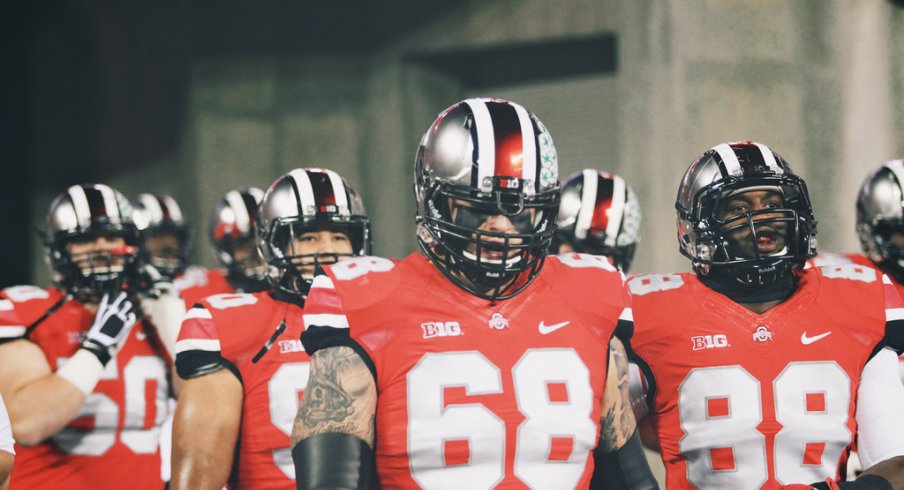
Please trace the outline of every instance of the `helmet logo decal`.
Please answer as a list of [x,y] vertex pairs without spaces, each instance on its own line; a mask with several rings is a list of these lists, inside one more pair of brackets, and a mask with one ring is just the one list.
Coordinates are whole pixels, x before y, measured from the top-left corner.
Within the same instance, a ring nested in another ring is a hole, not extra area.
[[545,126],[538,122],[539,128],[541,132],[539,136],[540,150],[540,161],[541,165],[540,176],[540,188],[545,189],[556,185],[558,181],[558,166],[557,153],[551,137]]

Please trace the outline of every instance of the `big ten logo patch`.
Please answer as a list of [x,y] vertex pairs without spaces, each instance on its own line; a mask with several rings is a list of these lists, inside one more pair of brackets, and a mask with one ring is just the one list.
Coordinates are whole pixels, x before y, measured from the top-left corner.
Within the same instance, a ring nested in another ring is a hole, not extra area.
[[714,335],[695,336],[691,338],[692,342],[692,349],[696,350],[722,348],[728,347],[729,345],[727,337],[725,334],[716,334]]
[[427,339],[439,337],[450,337],[463,335],[459,322],[453,321],[447,322],[426,322],[421,324],[424,339]]

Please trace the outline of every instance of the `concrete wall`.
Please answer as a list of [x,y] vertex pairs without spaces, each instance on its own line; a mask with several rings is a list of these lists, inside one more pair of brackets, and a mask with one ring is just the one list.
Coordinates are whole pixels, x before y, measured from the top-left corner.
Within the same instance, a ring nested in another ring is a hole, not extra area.
[[[878,163],[904,154],[901,132],[904,114],[904,11],[883,0],[801,0],[793,2],[778,0],[640,0],[630,1],[561,0],[554,5],[542,0],[471,1],[431,24],[415,26],[394,45],[372,52],[295,57],[267,56],[194,60],[181,152],[138,174],[128,174],[112,182],[131,194],[147,190],[174,193],[196,224],[197,260],[207,266],[215,263],[203,230],[215,199],[231,188],[252,185],[265,187],[283,172],[298,166],[329,166],[356,183],[374,220],[377,254],[399,256],[414,250],[411,168],[418,139],[438,112],[457,100],[472,95],[497,95],[523,103],[547,124],[558,146],[562,176],[589,165],[624,175],[639,194],[644,211],[643,238],[635,264],[636,270],[686,270],[689,264],[677,253],[674,222],[674,198],[679,180],[691,160],[711,146],[730,139],[754,139],[774,147],[809,181],[820,225],[820,248],[837,251],[856,251],[853,204],[860,180]],[[427,53],[591,36],[609,33],[617,38],[617,70],[537,83],[476,89],[410,60],[411,52]],[[35,203],[40,214],[47,203]]]
[[[821,225],[820,241],[824,249],[856,250],[857,244],[853,231],[853,203],[859,183],[873,165],[896,156],[902,149],[898,139],[901,116],[901,47],[901,13],[882,0],[847,2],[638,1],[632,2],[564,1],[550,12],[548,1],[475,2],[416,32],[392,48],[359,60],[325,60],[313,73],[304,69],[308,61],[276,60],[257,76],[269,92],[262,103],[282,106],[267,124],[274,126],[249,152],[260,157],[262,168],[281,169],[310,164],[333,166],[360,186],[375,221],[377,252],[395,256],[413,250],[410,172],[418,137],[438,112],[460,97],[490,94],[517,100],[542,117],[557,142],[563,176],[586,165],[606,168],[624,175],[641,196],[645,216],[644,237],[636,263],[637,270],[686,269],[686,261],[676,253],[673,204],[678,180],[694,157],[716,143],[733,139],[756,139],[772,146],[809,180]],[[404,56],[411,51],[429,52],[584,36],[614,31],[619,44],[617,72],[521,86],[472,89],[413,65]],[[194,121],[200,137],[195,161],[206,170],[222,124],[232,128],[231,115],[198,101]],[[197,78],[197,92],[215,99],[209,85],[237,91],[247,83],[248,68],[231,72],[202,70],[207,76]],[[358,78],[345,79],[359,61]],[[292,158],[292,149],[315,159]],[[341,101],[328,96],[328,92],[343,91]],[[199,207],[210,200],[201,188]],[[236,134],[237,147],[247,139]]]

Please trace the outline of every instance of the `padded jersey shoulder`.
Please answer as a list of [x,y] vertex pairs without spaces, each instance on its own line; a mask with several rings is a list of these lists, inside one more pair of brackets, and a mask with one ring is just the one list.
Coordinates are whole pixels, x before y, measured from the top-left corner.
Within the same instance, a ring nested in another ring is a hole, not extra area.
[[635,347],[647,342],[675,333],[676,320],[691,318],[701,306],[704,295],[708,290],[699,281],[694,273],[649,273],[628,278],[628,288],[631,293],[635,328],[635,333],[632,343]]
[[893,307],[897,293],[891,281],[875,268],[863,265],[851,263],[826,266],[804,270],[800,275],[799,287],[813,288],[820,307],[833,318],[844,319],[838,323],[850,324],[852,328],[864,328],[881,332],[884,328],[887,307]]
[[564,302],[590,320],[590,325],[600,328],[613,324],[616,329],[614,333],[625,342],[633,336],[632,306],[624,276],[606,257],[577,253],[568,253],[548,257],[540,274],[539,279],[550,283],[552,289]]

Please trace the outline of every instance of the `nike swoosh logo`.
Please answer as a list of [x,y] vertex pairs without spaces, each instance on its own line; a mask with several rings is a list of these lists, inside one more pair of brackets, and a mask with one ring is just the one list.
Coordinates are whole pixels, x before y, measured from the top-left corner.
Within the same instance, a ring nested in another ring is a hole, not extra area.
[[831,331],[822,334],[811,337],[807,336],[806,332],[802,333],[801,338],[801,343],[805,345],[809,345],[826,337],[832,333]]
[[541,321],[538,327],[540,333],[544,335],[551,333],[568,325],[571,321],[567,321],[550,325],[545,325],[543,321]]

